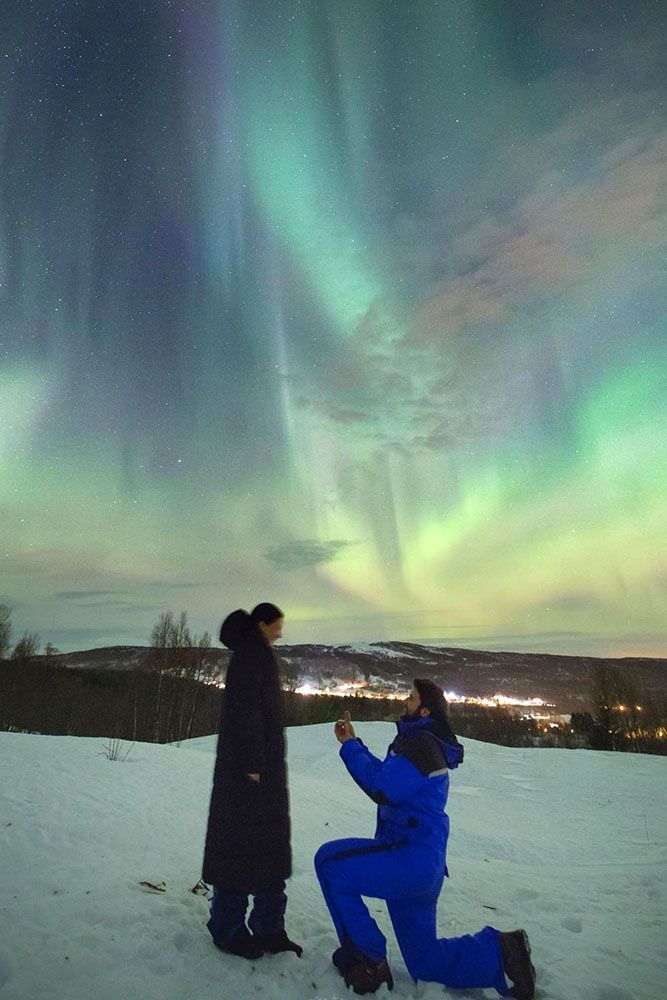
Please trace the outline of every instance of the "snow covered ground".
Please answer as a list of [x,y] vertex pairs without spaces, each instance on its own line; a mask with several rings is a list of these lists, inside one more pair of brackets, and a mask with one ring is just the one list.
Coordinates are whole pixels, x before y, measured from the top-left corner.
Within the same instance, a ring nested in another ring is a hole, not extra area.
[[[0,733],[0,1000],[243,1000],[256,996],[294,1000],[339,1000],[350,995],[329,961],[335,938],[312,868],[312,856],[322,841],[350,835],[372,835],[374,809],[344,771],[330,725],[288,730],[295,870],[289,886],[288,932],[306,948],[302,960],[291,954],[266,956],[253,963],[216,951],[206,930],[207,901],[187,891],[199,878],[215,743],[213,736],[174,746],[136,744],[125,762],[107,760],[100,739]],[[504,929],[528,928],[538,975],[538,997],[548,1000],[662,1000],[667,982],[667,758],[543,749],[511,749],[467,740],[465,765],[451,776],[449,878],[441,898],[438,923],[442,936],[477,930],[488,922]],[[382,901],[369,903],[388,939],[396,998],[492,998],[495,991],[448,992],[436,984],[413,984],[406,973]],[[387,723],[362,723],[356,728],[373,750],[382,755],[394,729]],[[166,893],[152,894],[140,889],[139,881],[166,882]]]

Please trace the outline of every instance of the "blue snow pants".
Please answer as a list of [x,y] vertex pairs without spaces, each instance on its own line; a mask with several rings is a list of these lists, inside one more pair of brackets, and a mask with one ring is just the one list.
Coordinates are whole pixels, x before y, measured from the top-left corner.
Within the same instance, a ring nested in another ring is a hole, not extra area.
[[[315,855],[316,872],[344,954],[348,952],[351,960],[360,952],[377,962],[386,956],[386,939],[371,916],[361,896],[385,899],[399,946],[408,971],[414,980],[434,981],[455,989],[494,987],[501,996],[509,995],[509,985],[504,975],[498,930],[488,926],[475,934],[452,938],[436,938],[436,909],[443,879],[442,865],[434,849],[422,844],[406,842],[393,843],[377,839],[350,838],[325,843]],[[337,964],[344,963],[344,957],[338,955]]]
[[284,922],[287,900],[284,881],[280,881],[266,890],[253,894],[253,907],[246,927],[245,919],[249,901],[249,894],[229,892],[213,886],[213,897],[210,907],[210,917],[207,926],[216,944],[223,948],[237,937],[248,933],[248,926],[254,935],[267,936],[284,930]]

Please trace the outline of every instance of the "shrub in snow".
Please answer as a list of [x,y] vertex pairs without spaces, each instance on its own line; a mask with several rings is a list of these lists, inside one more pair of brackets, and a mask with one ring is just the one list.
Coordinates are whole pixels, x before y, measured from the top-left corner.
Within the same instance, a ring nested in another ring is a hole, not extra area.
[[135,743],[130,744],[128,748],[123,752],[123,741],[113,737],[104,748],[104,753],[108,760],[125,762],[127,759]]

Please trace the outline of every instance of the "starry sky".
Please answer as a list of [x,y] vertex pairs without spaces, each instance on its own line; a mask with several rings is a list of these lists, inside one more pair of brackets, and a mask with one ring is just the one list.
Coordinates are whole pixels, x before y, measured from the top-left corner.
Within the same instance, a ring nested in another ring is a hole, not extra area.
[[667,12],[663,2],[639,0],[396,0],[4,0],[0,6],[0,600],[12,605],[15,635],[28,628],[65,650],[146,641],[160,611],[185,609],[194,629],[214,632],[228,610],[270,599],[286,610],[285,642],[387,640],[598,655],[667,655]]

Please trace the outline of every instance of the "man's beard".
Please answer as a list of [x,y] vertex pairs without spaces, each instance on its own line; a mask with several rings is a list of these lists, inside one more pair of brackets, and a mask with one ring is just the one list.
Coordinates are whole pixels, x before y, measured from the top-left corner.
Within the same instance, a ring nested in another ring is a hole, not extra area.
[[406,709],[402,716],[400,717],[401,721],[415,721],[421,717],[421,706],[411,713]]

